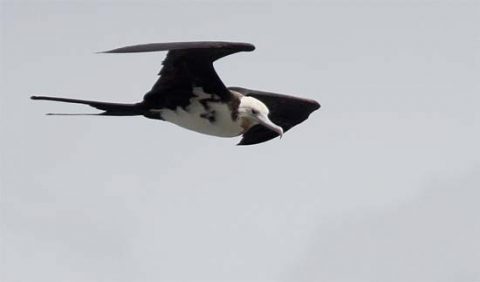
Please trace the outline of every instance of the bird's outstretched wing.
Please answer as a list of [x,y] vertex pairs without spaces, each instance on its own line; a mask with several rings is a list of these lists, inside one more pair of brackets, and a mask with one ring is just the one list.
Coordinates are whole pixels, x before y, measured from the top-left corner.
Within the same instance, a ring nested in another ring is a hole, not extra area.
[[152,88],[144,97],[144,105],[151,108],[164,108],[175,109],[179,106],[184,107],[189,104],[194,87],[199,87],[204,92],[216,95],[211,99],[217,99],[221,101],[227,101],[231,95],[215,71],[213,65],[214,61],[228,55],[242,51],[252,51],[256,48],[251,44],[245,43],[206,41],[208,42],[185,42],[157,43],[129,46],[111,50],[103,53],[128,53],[141,52],[168,51],[166,58],[163,62],[163,67],[160,72],[160,77]]
[[[253,90],[237,87],[229,87],[230,90],[236,91],[244,95],[253,97],[263,102],[269,109],[269,117],[271,121],[283,128],[284,132],[286,131],[307,119],[312,112],[320,108],[320,104],[313,100],[295,97],[286,95]],[[277,133],[261,125],[256,125],[243,134],[243,137],[238,145],[251,145],[267,141],[278,136]]]

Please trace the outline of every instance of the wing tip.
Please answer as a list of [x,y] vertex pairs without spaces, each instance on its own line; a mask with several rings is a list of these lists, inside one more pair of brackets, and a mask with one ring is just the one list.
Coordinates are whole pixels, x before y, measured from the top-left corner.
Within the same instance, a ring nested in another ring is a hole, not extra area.
[[321,108],[321,104],[314,100],[310,100],[312,107],[312,112],[317,110]]
[[239,143],[236,144],[236,146],[249,146],[258,144],[259,143],[251,142],[247,142],[246,143],[245,138],[242,137],[242,138]]

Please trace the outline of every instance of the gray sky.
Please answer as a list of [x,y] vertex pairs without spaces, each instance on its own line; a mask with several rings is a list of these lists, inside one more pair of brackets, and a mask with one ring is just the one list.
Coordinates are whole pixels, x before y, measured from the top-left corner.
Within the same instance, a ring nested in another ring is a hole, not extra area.
[[[3,0],[1,4],[1,89],[0,93],[1,159],[0,182],[1,255],[0,276],[1,281],[412,281],[456,281],[475,282],[480,280],[480,148],[480,1],[261,1],[141,1],[122,2],[104,1],[36,2]],[[252,42],[257,48],[256,52],[237,54],[217,62],[216,67],[226,85],[279,92],[316,99],[324,106],[305,122],[287,133],[283,139],[248,147],[234,146],[240,139],[221,139],[195,133],[166,123],[134,117],[45,117],[46,112],[87,112],[91,110],[78,105],[30,101],[28,96],[35,94],[124,102],[137,102],[156,80],[164,53],[106,55],[93,53],[131,44],[192,40],[226,40]]]

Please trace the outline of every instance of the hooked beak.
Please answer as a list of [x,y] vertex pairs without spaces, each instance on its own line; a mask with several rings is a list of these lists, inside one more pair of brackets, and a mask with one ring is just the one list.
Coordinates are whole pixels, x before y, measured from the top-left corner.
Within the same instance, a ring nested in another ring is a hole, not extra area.
[[277,125],[270,120],[267,115],[260,114],[256,116],[260,124],[273,131],[279,134],[280,138],[282,138],[283,134],[283,128]]

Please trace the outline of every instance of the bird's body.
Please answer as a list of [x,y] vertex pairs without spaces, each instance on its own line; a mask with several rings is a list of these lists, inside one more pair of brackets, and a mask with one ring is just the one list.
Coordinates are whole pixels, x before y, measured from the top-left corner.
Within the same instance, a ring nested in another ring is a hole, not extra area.
[[181,42],[177,43],[159,43],[131,46],[112,50],[104,53],[121,53],[163,51],[168,51],[159,79],[141,102],[134,104],[127,104],[111,103],[64,98],[40,96],[32,96],[33,99],[85,104],[104,111],[99,115],[122,116],[142,115],[148,118],[162,120],[173,123],[184,128],[205,134],[222,137],[231,137],[243,135],[242,141],[238,144],[245,145],[260,143],[281,135],[292,127],[308,118],[310,113],[319,108],[319,104],[312,100],[236,87],[227,88],[222,82],[213,68],[213,62],[220,58],[239,51],[252,51],[255,46],[245,43],[215,42]]
[[241,135],[246,130],[242,126],[242,120],[233,114],[234,108],[230,105],[233,103],[220,103],[215,95],[204,92],[202,88],[197,87],[193,89],[193,95],[187,107],[178,107],[174,110],[166,108],[162,109],[150,109],[150,113],[159,115],[158,118],[175,124],[184,128],[192,130],[201,133],[221,137],[233,137]]

